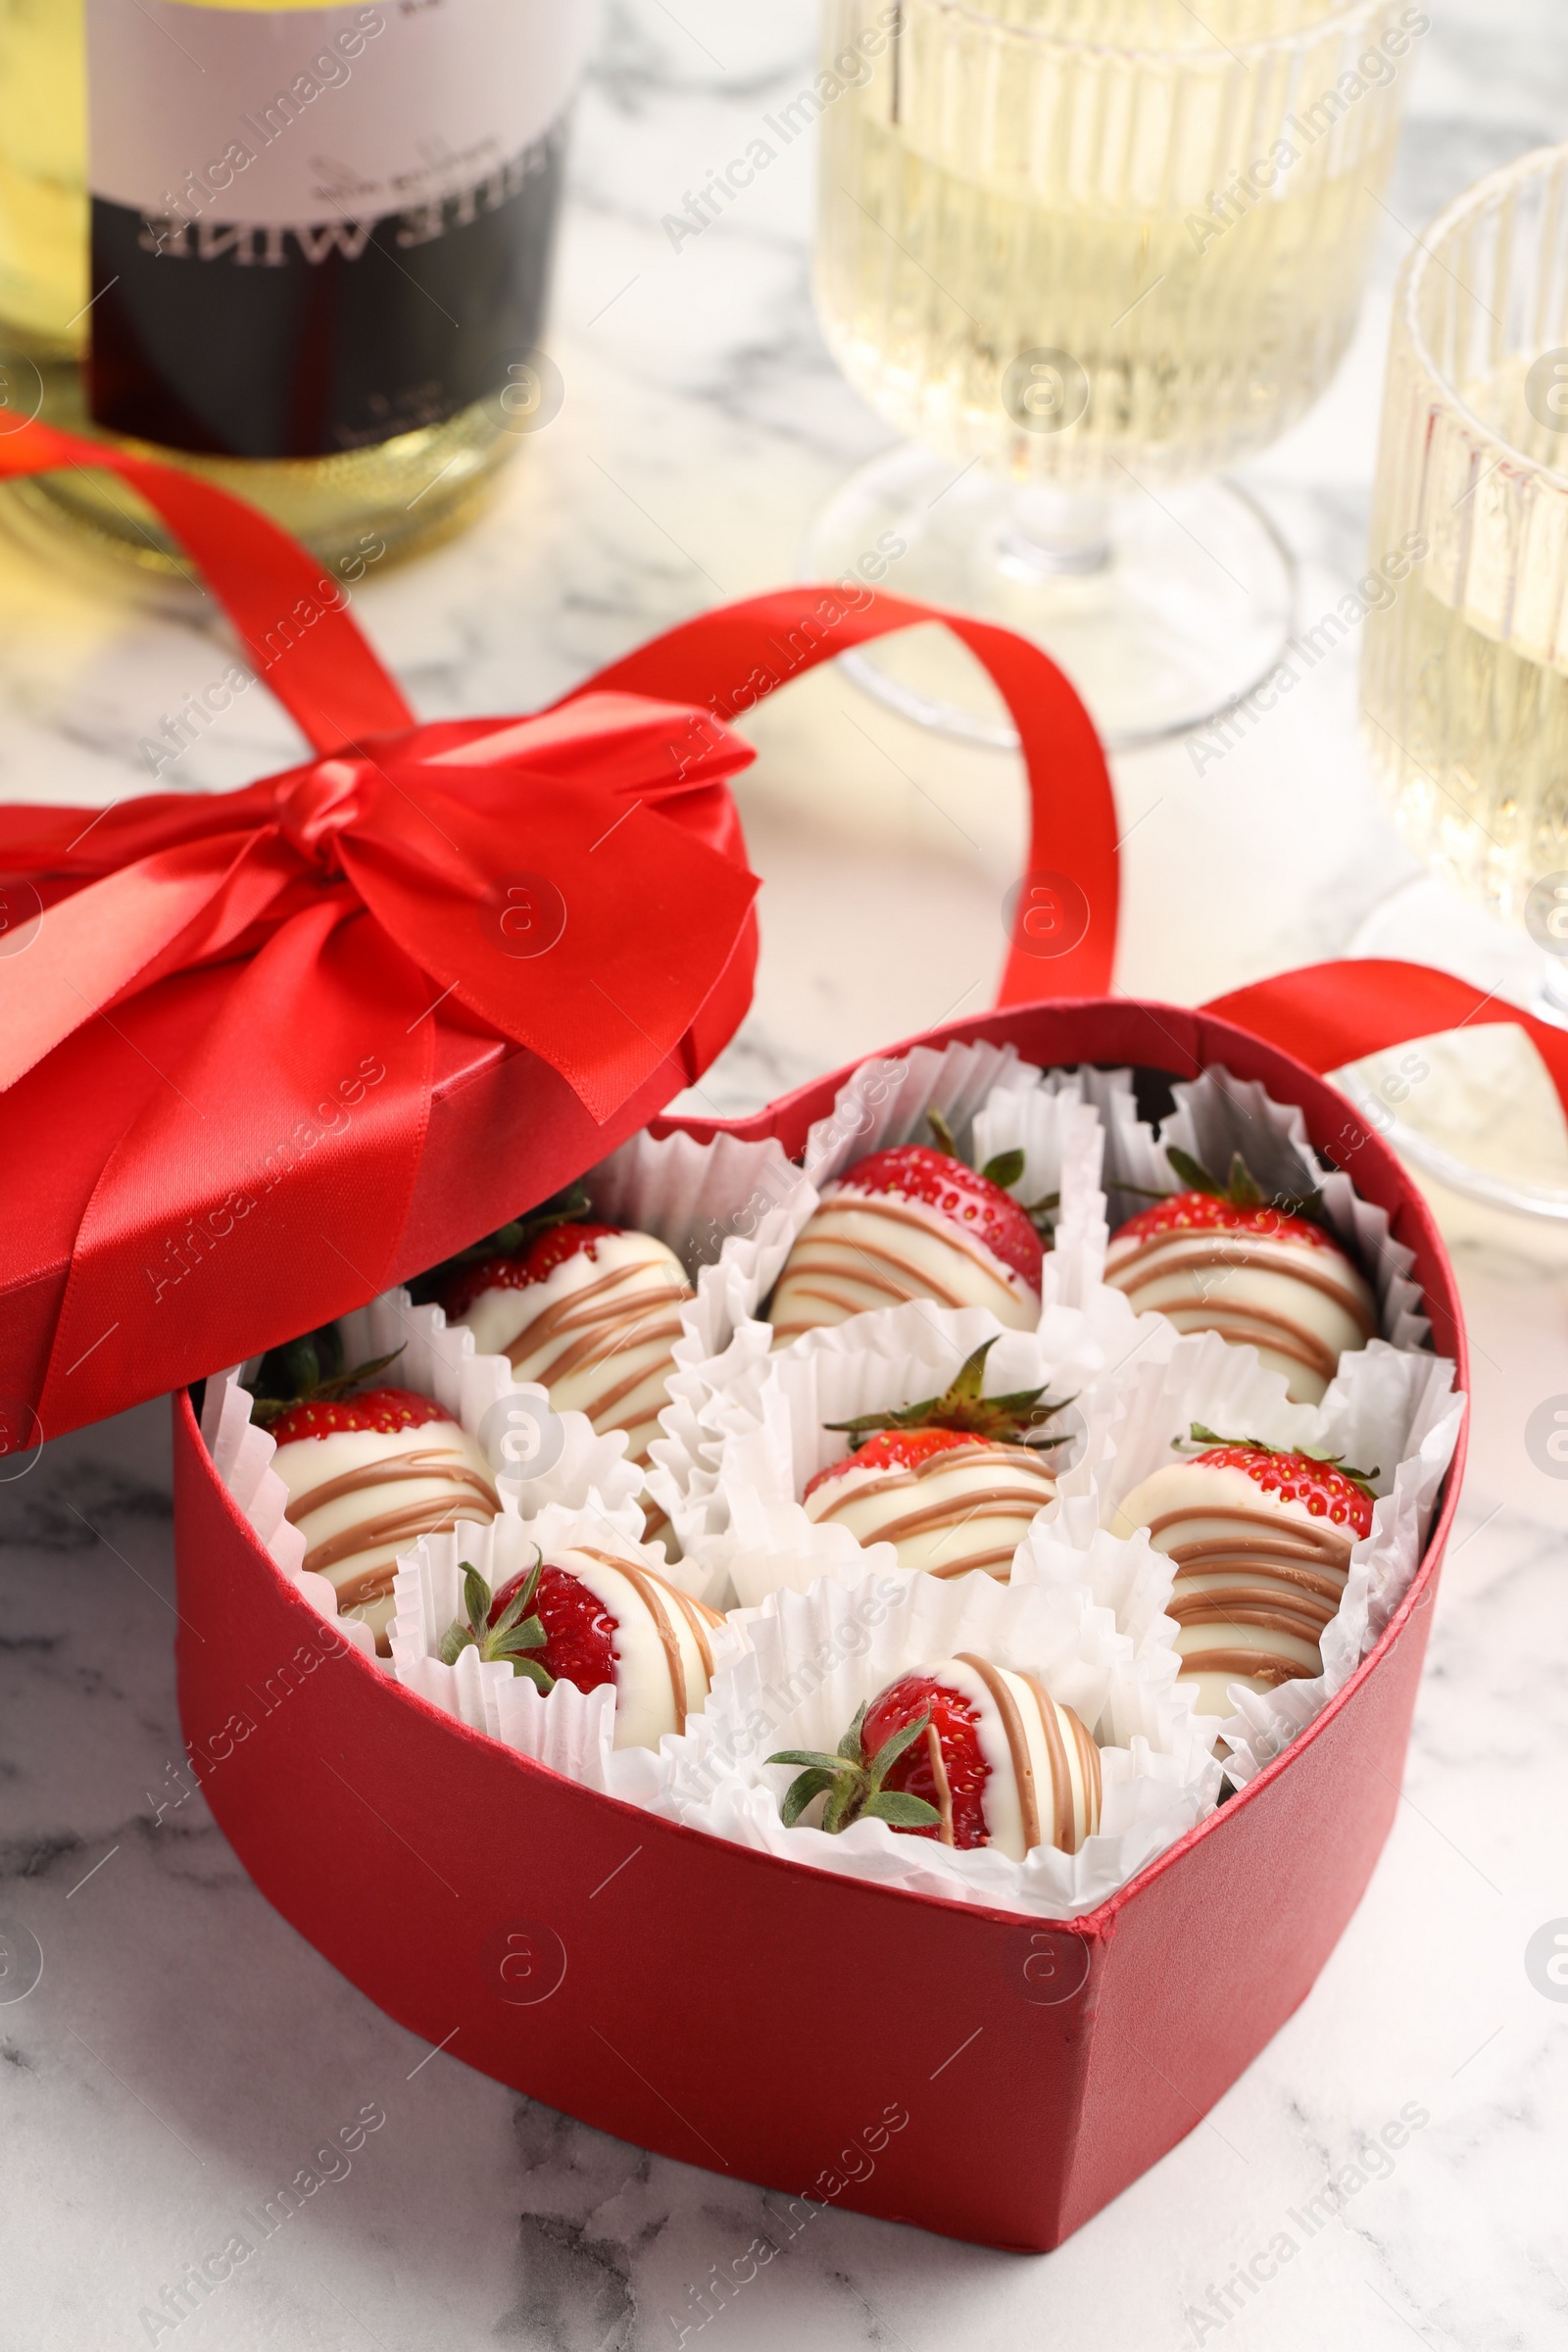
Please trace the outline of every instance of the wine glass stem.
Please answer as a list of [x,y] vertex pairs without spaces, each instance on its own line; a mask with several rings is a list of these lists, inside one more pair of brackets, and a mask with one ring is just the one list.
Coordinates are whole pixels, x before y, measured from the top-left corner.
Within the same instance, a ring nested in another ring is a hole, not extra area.
[[1063,492],[1029,485],[1013,491],[1010,516],[998,549],[1004,567],[1024,580],[1041,581],[1066,576],[1083,576],[1107,569],[1112,560],[1109,530],[1109,500],[1102,495]]

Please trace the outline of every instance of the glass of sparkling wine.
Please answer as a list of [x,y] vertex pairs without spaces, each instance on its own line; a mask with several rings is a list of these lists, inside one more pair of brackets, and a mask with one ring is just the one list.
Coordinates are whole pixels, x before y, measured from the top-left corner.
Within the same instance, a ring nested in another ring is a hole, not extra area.
[[[1430,874],[1382,903],[1356,936],[1353,952],[1435,962],[1568,1027],[1568,146],[1538,151],[1480,181],[1446,212],[1411,252],[1396,295],[1372,532],[1374,551],[1395,547],[1403,532],[1427,551],[1396,598],[1365,622],[1361,698],[1365,742],[1401,828]],[[1430,1171],[1484,1200],[1568,1218],[1568,1146],[1550,1090],[1520,1031],[1501,1026],[1424,1043],[1411,1085],[1390,1092],[1395,1055],[1359,1066],[1357,1084],[1387,1110],[1392,1139]]]
[[[1275,530],[1245,492],[1205,477],[1272,441],[1320,395],[1349,340],[1411,61],[1430,19],[1398,0],[826,0],[816,304],[829,344],[852,383],[907,441],[855,475],[819,518],[809,560],[824,578],[885,559],[891,588],[1020,628],[1061,660],[1113,742],[1151,740],[1209,717],[1267,674],[1291,626],[1294,566]],[[1013,740],[991,707],[923,636],[852,658],[862,680],[911,715],[986,741]]]

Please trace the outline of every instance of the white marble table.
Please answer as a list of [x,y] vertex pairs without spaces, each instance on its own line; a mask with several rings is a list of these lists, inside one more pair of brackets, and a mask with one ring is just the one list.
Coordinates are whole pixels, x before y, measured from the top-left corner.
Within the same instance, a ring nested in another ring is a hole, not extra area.
[[[1149,2352],[1203,2341],[1247,2348],[1557,2345],[1568,2301],[1563,2201],[1568,2014],[1526,1978],[1527,1939],[1568,1908],[1562,1784],[1568,1764],[1568,1489],[1531,1464],[1522,1438],[1529,1410],[1568,1383],[1568,1247],[1536,1229],[1442,1200],[1474,1328],[1478,1409],[1471,1476],[1443,1591],[1399,1821],[1369,1893],[1309,2001],[1200,2129],[1054,2257],[1013,2259],[830,2212],[703,2328],[692,2294],[735,2249],[779,2229],[762,2194],[606,2139],[419,2047],[332,1973],[260,1899],[199,1801],[177,1795],[166,1407],[62,1441],[0,1496],[0,1912],[38,1939],[43,1979],[0,2017],[0,2349],[95,2352],[171,2339],[140,2317],[347,2117],[373,2102],[387,2118],[352,2165],[176,2330],[181,2346],[332,2352],[502,2342],[536,2352],[632,2352],[697,2340],[779,2351],[1097,2343]],[[569,398],[475,535],[366,592],[362,613],[428,714],[526,708],[678,615],[789,576],[814,503],[884,437],[825,359],[808,301],[808,162],[802,144],[715,229],[672,255],[659,218],[808,76],[808,0],[735,11],[714,0],[618,0],[581,124],[555,338]],[[740,791],[756,860],[769,880],[758,1008],[704,1094],[737,1109],[826,1064],[987,998],[1003,954],[1000,906],[1022,837],[1012,763],[914,735],[831,673],[796,687],[754,726],[763,756]],[[1200,779],[1181,745],[1119,763],[1129,893],[1120,985],[1186,1001],[1346,946],[1363,909],[1408,863],[1373,807],[1353,725],[1354,646],[1346,644],[1247,746]],[[1436,0],[1361,336],[1329,398],[1250,475],[1306,560],[1306,603],[1326,606],[1359,565],[1389,288],[1410,232],[1479,172],[1562,131],[1568,64],[1553,0]],[[137,739],[213,672],[211,616],[152,610],[0,544],[0,795],[103,802],[134,786]],[[181,764],[190,787],[237,785],[290,754],[289,729],[251,697]],[[1383,2178],[1342,2171],[1403,2109],[1427,2116]],[[1299,2218],[1335,2174],[1351,2192],[1310,2235]]]

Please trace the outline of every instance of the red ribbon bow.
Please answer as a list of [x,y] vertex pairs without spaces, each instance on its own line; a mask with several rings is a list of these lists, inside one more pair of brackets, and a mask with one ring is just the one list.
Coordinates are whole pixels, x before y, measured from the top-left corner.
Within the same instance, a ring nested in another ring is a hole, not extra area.
[[[1042,652],[1006,631],[856,587],[791,589],[706,614],[650,643],[537,717],[418,725],[348,612],[341,589],[267,518],[197,478],[36,425],[0,439],[0,478],[87,464],[117,471],[150,502],[201,565],[252,659],[318,755],[306,766],[228,795],[137,798],[108,809],[0,808],[0,883],[12,932],[0,941],[0,1075],[9,1149],[1,1167],[0,1350],[26,1365],[51,1269],[28,1262],[26,1229],[64,1200],[82,1202],[36,1410],[51,1436],[336,1316],[417,1266],[404,1233],[425,1144],[440,1046],[456,1032],[509,1040],[560,1074],[611,1143],[710,1061],[745,1013],[755,960],[754,883],[726,780],[753,755],[726,723],[795,675],[892,629],[941,619],[990,670],[1020,732],[1032,800],[1029,888],[1020,893],[1000,1003],[1108,992],[1118,924],[1117,817],[1102,748],[1076,693]],[[1393,1044],[1478,1019],[1525,1026],[1568,1102],[1568,1038],[1423,966],[1355,962],[1316,966],[1237,992],[1212,1005],[1325,1071]],[[503,1140],[471,1197],[498,1222],[538,1192],[539,1150],[513,1165]]]

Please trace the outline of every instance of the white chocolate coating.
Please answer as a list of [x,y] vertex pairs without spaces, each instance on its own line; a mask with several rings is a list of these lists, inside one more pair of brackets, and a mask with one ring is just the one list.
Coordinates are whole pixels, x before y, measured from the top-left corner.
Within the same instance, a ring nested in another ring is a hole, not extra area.
[[595,1552],[575,1549],[552,1554],[548,1564],[565,1570],[587,1587],[617,1625],[612,1642],[616,1683],[614,1747],[637,1745],[657,1749],[661,1737],[684,1730],[687,1717],[703,1710],[711,1679],[712,1653],[708,1629],[723,1626],[723,1617],[674,1588],[651,1569]]
[[1102,1792],[1098,1749],[1074,1711],[1055,1702],[1033,1678],[964,1655],[920,1671],[959,1693],[976,1712],[976,1738],[989,1771],[982,1796],[990,1847],[1017,1861],[1040,1843],[1073,1854],[1100,1825]]
[[394,1607],[391,1586],[397,1557],[412,1550],[422,1535],[449,1530],[461,1519],[486,1525],[500,1510],[490,1469],[474,1441],[454,1421],[438,1420],[393,1432],[340,1431],[324,1437],[296,1439],[278,1446],[271,1465],[289,1490],[288,1521],[300,1527],[308,1543],[304,1568],[325,1575],[340,1594],[340,1614],[367,1623],[382,1655],[389,1654],[388,1630]]
[[859,1544],[893,1543],[901,1569],[921,1571],[944,1580],[980,1570],[1007,1582],[1015,1552],[1037,1515],[1054,1496],[1055,1479],[1048,1458],[1027,1447],[987,1443],[934,1452],[912,1467],[857,1467],[850,1456],[840,1476],[825,1479],[804,1501],[808,1518],[845,1525]]
[[1342,1352],[1363,1348],[1378,1330],[1375,1301],[1364,1278],[1337,1246],[1205,1228],[1173,1229],[1147,1240],[1134,1236],[1111,1241],[1104,1281],[1127,1294],[1138,1312],[1158,1311],[1184,1332],[1214,1331],[1232,1344],[1255,1346],[1261,1365],[1284,1374],[1294,1402],[1318,1403],[1335,1374]]
[[1129,1494],[1111,1522],[1111,1533],[1124,1536],[1148,1527],[1153,1546],[1181,1562],[1167,1612],[1179,1626],[1177,1651],[1187,1664],[1180,1681],[1197,1689],[1199,1711],[1227,1717],[1235,1711],[1227,1693],[1233,1684],[1260,1693],[1291,1680],[1321,1674],[1321,1635],[1338,1610],[1356,1536],[1353,1527],[1311,1512],[1305,1503],[1267,1493],[1240,1467],[1192,1461],[1163,1466]]
[[951,1307],[981,1306],[1008,1328],[1033,1331],[1040,1323],[1041,1297],[980,1242],[929,1204],[895,1195],[871,1196],[829,1185],[818,1207],[795,1241],[767,1311],[780,1346],[813,1328],[841,1323],[856,1315],[923,1298]]
[[544,1281],[517,1288],[491,1288],[474,1299],[458,1321],[474,1332],[478,1353],[507,1355],[520,1381],[543,1385],[555,1410],[585,1412],[597,1434],[626,1430],[629,1459],[645,1467],[673,1366],[672,1346],[681,1337],[680,1304],[693,1296],[679,1261],[666,1245],[646,1234],[628,1232],[606,1237],[560,1262]]

